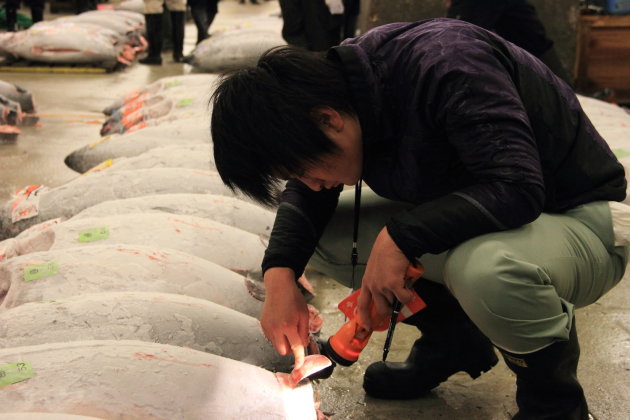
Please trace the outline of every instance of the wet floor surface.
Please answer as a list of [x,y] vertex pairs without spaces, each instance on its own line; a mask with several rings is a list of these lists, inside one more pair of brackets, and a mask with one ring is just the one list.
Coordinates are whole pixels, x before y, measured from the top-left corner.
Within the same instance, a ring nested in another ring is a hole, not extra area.
[[[70,152],[100,138],[98,131],[104,119],[101,110],[122,95],[162,77],[190,72],[190,66],[171,62],[170,53],[164,52],[165,64],[161,67],[134,65],[122,71],[109,74],[64,74],[1,72],[0,79],[21,85],[33,93],[41,119],[39,127],[22,127],[22,133],[14,144],[0,144],[0,203],[4,203],[15,190],[29,184],[42,184],[52,187],[66,183],[79,175],[64,165],[63,160]],[[425,397],[411,401],[383,401],[366,397],[361,386],[363,372],[369,364],[381,359],[384,333],[376,333],[356,364],[348,368],[338,367],[332,377],[315,385],[321,401],[321,409],[337,419],[457,419],[506,420],[515,414],[515,378],[502,362],[476,380],[472,380],[464,373],[457,374]],[[577,311],[577,324],[582,350],[582,357],[578,373],[593,413],[600,420],[626,420],[630,419],[630,286],[628,279],[624,278],[619,285],[595,304]],[[335,332],[342,324],[343,318],[335,305],[347,295],[347,289],[324,277],[311,272],[309,278],[316,288],[317,296],[311,303],[320,309],[325,319],[322,335],[327,336]],[[220,12],[211,30],[278,12],[277,1],[265,2],[259,6],[249,4],[242,6],[235,1],[224,0],[219,3]],[[418,334],[415,328],[404,325],[397,329],[388,361],[403,360]],[[194,25],[188,23],[185,52],[192,50],[195,37]]]

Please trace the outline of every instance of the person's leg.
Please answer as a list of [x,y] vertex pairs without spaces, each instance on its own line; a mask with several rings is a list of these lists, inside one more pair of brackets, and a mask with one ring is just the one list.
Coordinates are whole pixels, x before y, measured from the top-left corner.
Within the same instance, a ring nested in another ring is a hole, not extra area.
[[173,60],[176,62],[183,62],[183,43],[184,41],[186,0],[166,0],[166,5],[170,13],[171,29],[171,38],[173,46],[172,53]]
[[501,18],[497,23],[495,30],[502,37],[526,50],[537,57],[559,77],[572,86],[572,81],[561,62],[555,49],[553,41],[547,35],[544,26],[538,15],[534,6],[525,0],[510,0],[510,7],[507,6]]
[[446,17],[465,21],[471,23],[489,30],[494,30],[497,24],[500,20],[504,11],[507,7],[506,0],[451,0],[448,4],[446,12]]
[[6,0],[4,5],[5,9],[6,21],[7,30],[13,32],[18,30],[17,23],[17,11],[20,6],[20,0]]
[[479,328],[500,350],[507,364],[517,374],[517,403],[520,409],[516,419],[585,419],[587,415],[586,401],[576,376],[579,348],[574,321],[574,308],[591,304],[617,284],[624,272],[626,264],[626,249],[621,247],[615,248],[609,207],[605,201],[578,207],[564,214],[543,214],[535,221],[518,229],[484,235],[466,242],[449,252],[444,269],[444,282],[470,318]]
[[147,40],[149,44],[148,49],[148,55],[144,58],[139,60],[140,64],[157,65],[162,65],[162,60],[161,56],[162,48],[162,24],[163,2],[162,0],[144,0],[144,10],[146,33]]
[[[447,253],[438,255],[426,254],[420,260],[425,270],[424,277],[417,281],[414,287],[427,304],[426,308],[404,322],[417,327],[422,333],[422,337],[415,342],[405,363],[378,362],[372,365],[366,370],[363,387],[370,396],[382,398],[414,398],[427,392],[456,372],[463,371],[475,378],[496,364],[498,360],[489,341],[468,318],[457,302],[443,285],[432,281],[443,282],[443,270]],[[354,190],[346,190],[341,195],[335,215],[328,225],[308,266],[326,274],[347,287],[351,287],[352,269],[350,262],[354,208]],[[410,209],[412,205],[388,200],[377,196],[368,188],[364,188],[362,194],[358,241],[359,260],[356,269],[354,289],[359,289],[371,247],[376,237],[392,215]]]
[[279,0],[283,21],[282,34],[283,39],[290,45],[307,49],[308,47],[308,41],[306,36],[304,20],[304,11],[302,7],[302,0]]
[[44,6],[44,1],[42,0],[29,0],[29,7],[31,12],[32,22],[35,23],[39,22],[43,20]]

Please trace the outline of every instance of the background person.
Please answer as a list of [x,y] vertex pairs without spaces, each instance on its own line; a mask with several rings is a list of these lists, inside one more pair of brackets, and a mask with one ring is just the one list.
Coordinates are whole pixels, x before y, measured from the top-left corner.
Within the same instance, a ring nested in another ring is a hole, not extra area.
[[147,57],[139,60],[140,64],[155,65],[162,65],[162,41],[163,31],[162,18],[164,3],[170,12],[171,28],[173,46],[172,57],[175,62],[183,62],[183,49],[185,21],[186,0],[144,0],[144,13],[145,19],[147,40],[149,44]]
[[448,0],[446,4],[447,10],[447,17],[461,19],[495,32],[502,37],[526,50],[541,60],[559,77],[572,86],[572,80],[564,68],[556,52],[553,41],[547,36],[544,26],[537,14],[534,6],[528,0]]

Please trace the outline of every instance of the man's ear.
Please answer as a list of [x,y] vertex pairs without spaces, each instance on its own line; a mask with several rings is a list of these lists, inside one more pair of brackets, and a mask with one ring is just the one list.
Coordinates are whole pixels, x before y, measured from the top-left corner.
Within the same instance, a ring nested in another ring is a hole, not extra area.
[[337,132],[343,131],[345,122],[341,114],[337,111],[332,108],[328,107],[322,107],[314,110],[314,115],[315,121],[322,131],[326,132],[330,130]]

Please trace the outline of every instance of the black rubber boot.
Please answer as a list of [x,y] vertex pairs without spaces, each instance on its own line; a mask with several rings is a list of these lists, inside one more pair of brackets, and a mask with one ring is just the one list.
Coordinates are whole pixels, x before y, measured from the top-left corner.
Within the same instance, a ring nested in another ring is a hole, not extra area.
[[178,12],[170,11],[171,22],[172,38],[173,46],[172,57],[175,62],[183,62],[183,45],[184,41],[185,21],[185,12]]
[[31,16],[33,24],[34,24],[43,20],[43,15],[44,11],[43,8],[37,7],[31,7],[30,12],[31,10]]
[[217,13],[216,2],[211,6],[201,3],[193,3],[191,6],[191,12],[197,31],[197,39],[196,44],[198,44],[209,36],[208,31]]
[[162,65],[162,60],[161,56],[162,48],[162,14],[145,14],[146,30],[147,40],[149,44],[148,49],[148,55],[144,58],[139,60],[140,64],[155,65]]
[[444,286],[427,280],[419,280],[413,287],[428,306],[404,322],[414,325],[422,332],[421,338],[415,341],[406,362],[378,362],[369,366],[365,373],[363,387],[369,396],[386,399],[412,399],[427,393],[457,372],[464,371],[474,378],[491,369],[498,361],[492,344],[469,319],[457,301]]
[[577,369],[580,351],[574,320],[568,341],[557,342],[537,352],[526,354],[515,354],[499,349],[507,365],[517,376],[516,382],[517,386],[516,399],[519,410],[512,420],[588,420],[589,416],[587,403],[585,399],[583,390],[577,378]]
[[7,31],[14,32],[18,30],[17,23],[17,11],[18,10],[14,9],[5,8],[6,22]]

